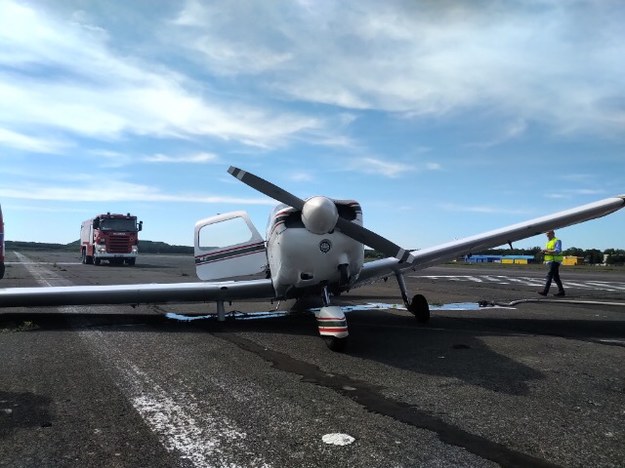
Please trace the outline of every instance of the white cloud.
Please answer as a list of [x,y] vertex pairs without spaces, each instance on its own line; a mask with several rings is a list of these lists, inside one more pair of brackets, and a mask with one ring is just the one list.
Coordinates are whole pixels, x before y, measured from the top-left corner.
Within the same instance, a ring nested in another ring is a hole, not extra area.
[[580,196],[585,196],[589,195],[594,196],[601,196],[606,194],[606,191],[604,189],[580,188],[575,189],[563,189],[558,192],[550,192],[545,195],[546,198],[557,199],[565,199],[576,198]]
[[406,174],[424,171],[435,171],[442,170],[442,164],[435,162],[430,162],[409,164],[387,160],[383,160],[379,158],[371,157],[365,157],[354,159],[348,164],[347,169],[351,171],[355,171],[367,174],[375,174],[384,176],[390,178],[395,178],[400,177]]
[[457,212],[480,213],[489,214],[520,214],[518,215],[528,214],[528,211],[519,209],[511,209],[508,207],[500,207],[485,205],[462,205],[450,203],[439,204],[441,209],[448,211]]
[[365,173],[372,174],[380,174],[387,177],[394,178],[402,175],[407,172],[411,172],[415,170],[415,168],[406,164],[384,161],[370,157],[366,157],[353,161],[350,165],[351,169]]
[[102,184],[97,182],[81,185],[67,186],[26,183],[19,187],[0,187],[0,198],[12,198],[24,200],[64,201],[73,202],[114,202],[118,201],[151,202],[183,202],[216,204],[257,205],[275,205],[275,201],[265,198],[241,198],[209,195],[197,193],[183,193],[177,194],[165,193],[154,187],[109,179],[106,185],[106,190],[102,190]]
[[156,154],[143,158],[144,161],[154,163],[186,163],[197,164],[214,163],[220,161],[217,155],[209,153],[198,153],[196,154],[191,154],[178,156],[174,156],[162,154]]
[[55,128],[78,135],[102,139],[118,139],[128,134],[188,138],[192,136],[204,136],[235,140],[245,144],[269,146],[278,144],[296,133],[322,129],[324,123],[317,118],[286,111],[278,111],[247,104],[239,100],[206,92],[205,85],[159,64],[115,52],[109,37],[96,27],[55,19],[27,6],[8,1],[0,5],[0,66],[3,70],[0,74],[0,124],[17,133],[20,128]]
[[308,172],[304,172],[303,171],[299,172],[290,173],[289,180],[296,182],[310,182],[314,180],[315,178],[312,173]]
[[521,136],[525,133],[528,127],[526,119],[515,119],[515,120],[506,124],[502,127],[493,131],[494,135],[492,135],[488,141],[468,143],[466,146],[471,147],[488,148],[505,143]]
[[515,124],[503,137],[512,138],[524,130],[526,120],[539,122],[561,132],[586,131],[622,133],[625,124],[625,110],[614,102],[622,93],[622,77],[625,73],[625,49],[622,26],[625,21],[625,12],[617,1],[568,3],[545,0],[507,3],[504,9],[498,1],[465,2],[445,2],[363,1],[357,3],[302,2],[289,4],[266,2],[251,4],[237,1],[201,3],[194,0],[188,3],[172,36],[177,43],[189,47],[213,73],[251,77],[264,88],[295,100],[328,104],[354,109],[372,109],[414,115],[437,115],[483,107],[512,119]]
[[24,134],[1,128],[0,129],[0,146],[4,146],[20,150],[37,153],[59,153],[71,146],[71,143],[65,141],[61,141],[57,139],[51,139],[40,137],[34,137]]

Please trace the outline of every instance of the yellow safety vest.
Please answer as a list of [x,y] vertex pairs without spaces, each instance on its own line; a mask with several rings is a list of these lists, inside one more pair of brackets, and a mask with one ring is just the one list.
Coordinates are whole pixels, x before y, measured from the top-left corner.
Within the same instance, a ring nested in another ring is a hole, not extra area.
[[[547,262],[551,262],[553,261],[561,263],[563,260],[563,256],[560,252],[559,254],[545,254],[544,257],[544,261]],[[554,237],[546,243],[546,250],[554,250],[558,239]]]

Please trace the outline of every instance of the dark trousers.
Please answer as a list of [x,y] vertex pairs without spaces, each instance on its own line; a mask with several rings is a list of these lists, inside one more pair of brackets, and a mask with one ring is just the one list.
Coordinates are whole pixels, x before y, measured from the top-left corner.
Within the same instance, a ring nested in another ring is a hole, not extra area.
[[549,263],[549,268],[548,272],[546,276],[546,281],[544,291],[546,293],[549,291],[552,280],[555,282],[558,287],[559,292],[563,292],[564,290],[560,277],[559,273],[560,263],[554,261]]

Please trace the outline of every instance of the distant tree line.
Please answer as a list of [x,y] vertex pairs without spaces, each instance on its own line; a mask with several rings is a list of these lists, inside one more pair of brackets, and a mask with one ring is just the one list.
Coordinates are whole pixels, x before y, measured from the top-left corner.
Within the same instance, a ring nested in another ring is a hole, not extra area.
[[[585,249],[574,247],[563,250],[563,256],[569,256],[582,257],[585,264],[603,264],[605,259],[605,263],[611,265],[625,265],[625,250],[610,248],[603,251],[596,249]],[[497,255],[533,255],[539,263],[543,261],[542,247],[533,247],[529,249],[492,249],[481,252],[478,254]]]
[[[585,264],[603,264],[605,259],[605,263],[609,265],[625,265],[625,250],[610,248],[603,251],[596,249],[583,249],[575,247],[567,248],[563,253],[564,256],[569,256],[582,257]],[[538,263],[543,261],[542,247],[537,246],[527,249],[509,248],[493,249],[477,252],[472,252],[472,254],[479,255],[533,255]],[[385,255],[375,250],[365,249],[365,259],[372,260],[385,257]]]
[[[602,264],[605,256],[607,265],[625,265],[625,250],[610,248],[603,251],[596,249],[584,249],[572,247],[563,251],[563,255],[581,257],[586,264]],[[80,240],[67,244],[44,243],[13,241],[5,241],[6,250],[55,250],[79,252]],[[171,245],[164,242],[146,241],[139,240],[139,253],[169,254],[193,254],[194,248],[190,246]],[[542,247],[533,247],[528,249],[521,249],[513,248],[491,249],[479,252],[471,252],[476,255],[533,255],[538,263],[543,261]],[[365,260],[372,260],[387,257],[383,253],[369,249],[365,249]]]
[[[77,240],[68,244],[9,241],[5,241],[5,247],[7,251],[12,250],[64,251],[74,251],[78,254],[81,241]],[[144,241],[139,239],[139,254],[144,253],[169,254],[193,254],[194,248],[190,246],[171,245],[164,242]]]
[[194,247],[190,246],[172,245],[168,244],[164,242],[146,241],[139,240],[139,254],[144,253],[169,254],[188,254],[193,255],[194,251]]
[[74,249],[69,247],[70,244],[64,245],[65,244],[46,243],[30,242],[14,241],[10,241],[6,240],[5,243],[5,248],[7,251],[14,250],[20,251],[23,250],[34,250],[41,251],[58,250],[62,250],[69,251]]

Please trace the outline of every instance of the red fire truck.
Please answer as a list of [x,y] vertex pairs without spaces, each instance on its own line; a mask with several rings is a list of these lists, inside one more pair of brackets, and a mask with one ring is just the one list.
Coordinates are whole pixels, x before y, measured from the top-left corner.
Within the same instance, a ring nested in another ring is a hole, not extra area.
[[137,217],[129,214],[113,214],[109,212],[84,221],[81,225],[80,242],[82,263],[100,265],[101,261],[105,260],[112,264],[120,264],[135,265],[138,252],[138,232],[142,230],[142,221],[137,222]]
[[4,275],[5,271],[4,256],[4,225],[1,206],[0,207],[0,279],[2,279]]

